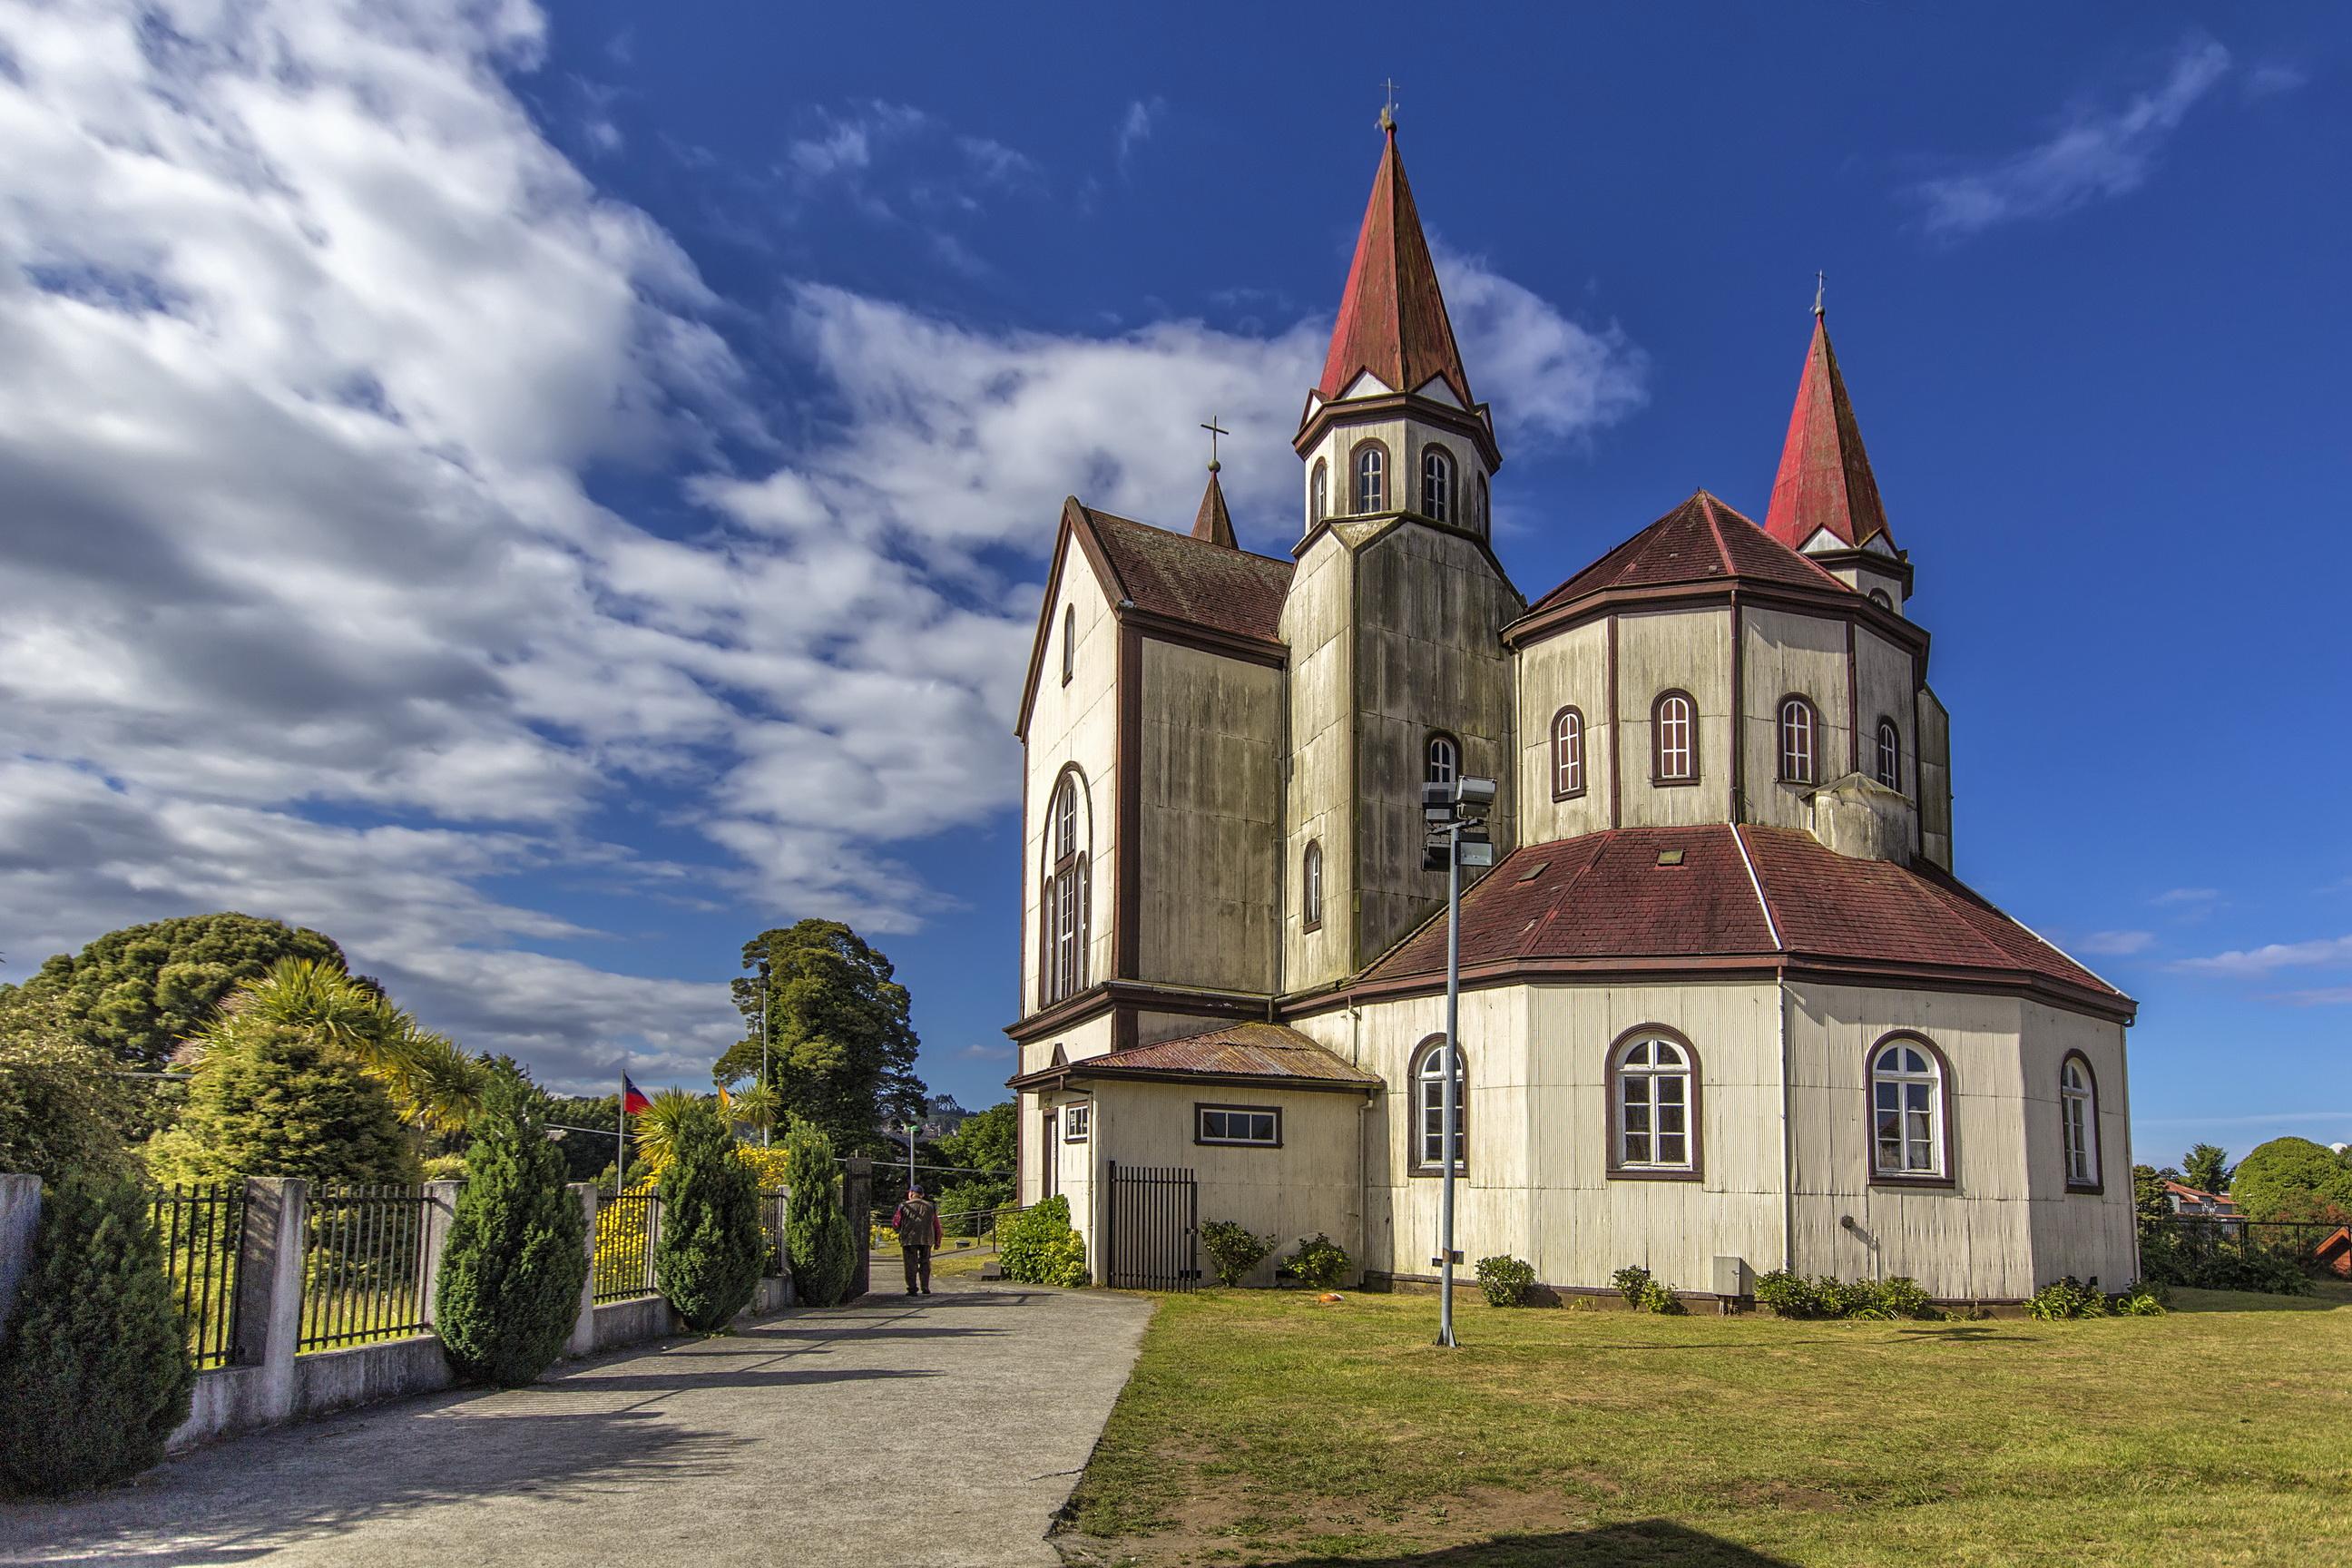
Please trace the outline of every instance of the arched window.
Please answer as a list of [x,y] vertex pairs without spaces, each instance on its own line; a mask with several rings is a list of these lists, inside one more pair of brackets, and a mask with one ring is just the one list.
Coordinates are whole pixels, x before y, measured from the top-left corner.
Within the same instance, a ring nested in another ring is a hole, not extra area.
[[1610,1098],[1612,1111],[1612,1174],[1694,1174],[1698,1170],[1696,1118],[1696,1054],[1687,1042],[1661,1029],[1643,1029],[1623,1037],[1611,1055]]
[[1453,784],[1460,774],[1460,754],[1457,742],[1450,736],[1440,733],[1430,736],[1426,746],[1424,779],[1428,784]]
[[2063,1141],[2066,1184],[2069,1190],[2096,1192],[2103,1189],[2098,1146],[2096,1086],[2088,1061],[2078,1053],[2070,1053],[2062,1064],[2060,1080]]
[[1489,484],[1485,473],[1479,473],[1475,484],[1476,506],[1475,526],[1481,533],[1489,533],[1491,529]]
[[1901,749],[1899,731],[1892,719],[1882,717],[1876,727],[1875,774],[1878,783],[1897,791],[1902,790]]
[[1802,696],[1791,695],[1784,698],[1779,707],[1779,777],[1781,782],[1803,784],[1816,784],[1817,743],[1817,720],[1813,705]]
[[[1438,1035],[1422,1042],[1413,1063],[1412,1077],[1414,1108],[1413,1167],[1418,1173],[1441,1173],[1445,1157],[1445,1122],[1444,1113],[1444,1037]],[[1458,1050],[1451,1054],[1454,1082],[1454,1113],[1452,1131],[1454,1165],[1457,1175],[1466,1167],[1466,1081],[1463,1056]]]
[[1090,883],[1081,809],[1079,775],[1073,770],[1064,773],[1050,802],[1047,829],[1047,865],[1042,889],[1043,924],[1041,942],[1039,1002],[1042,1007],[1065,1000],[1086,987],[1090,932]]
[[1302,870],[1302,914],[1305,929],[1311,931],[1319,929],[1323,917],[1324,897],[1324,855],[1318,841],[1310,841],[1304,853]]
[[1900,1179],[1948,1178],[1946,1159],[1948,1119],[1946,1069],[1939,1052],[1921,1037],[1895,1037],[1874,1047],[1870,1063],[1870,1090],[1873,1125],[1872,1170],[1874,1176]]
[[1553,799],[1560,800],[1580,796],[1585,793],[1584,721],[1580,710],[1570,706],[1562,708],[1556,716],[1552,727]]
[[1653,782],[1660,784],[1695,783],[1699,778],[1694,705],[1690,697],[1682,691],[1669,691],[1657,697],[1653,709]]
[[1357,447],[1354,457],[1354,487],[1351,500],[1351,512],[1359,516],[1384,510],[1386,451],[1378,441],[1367,441]]
[[1422,509],[1424,515],[1433,521],[1444,523],[1454,521],[1454,466],[1449,454],[1442,447],[1433,445],[1424,447],[1422,479]]
[[1322,521],[1328,515],[1328,470],[1327,461],[1318,458],[1312,468],[1309,489],[1308,508],[1308,520],[1310,526]]
[[1061,679],[1066,686],[1073,679],[1075,668],[1075,605],[1066,607],[1062,631]]
[[1884,588],[1873,588],[1868,595],[1869,599],[1880,607],[1891,610],[1893,606],[1891,597]]

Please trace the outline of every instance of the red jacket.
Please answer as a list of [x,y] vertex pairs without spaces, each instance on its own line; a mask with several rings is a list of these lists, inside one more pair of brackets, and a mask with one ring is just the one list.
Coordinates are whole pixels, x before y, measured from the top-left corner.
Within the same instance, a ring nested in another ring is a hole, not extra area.
[[943,1243],[943,1228],[937,1206],[927,1199],[910,1199],[902,1203],[895,1212],[891,1223],[902,1247],[929,1246],[936,1247]]

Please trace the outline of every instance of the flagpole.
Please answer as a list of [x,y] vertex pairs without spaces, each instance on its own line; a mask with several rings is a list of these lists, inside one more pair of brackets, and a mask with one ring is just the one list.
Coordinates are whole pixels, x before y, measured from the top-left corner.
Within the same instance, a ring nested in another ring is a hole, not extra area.
[[621,1068],[620,1087],[616,1101],[616,1194],[625,1192],[626,1126],[627,1108],[627,1079],[625,1058]]

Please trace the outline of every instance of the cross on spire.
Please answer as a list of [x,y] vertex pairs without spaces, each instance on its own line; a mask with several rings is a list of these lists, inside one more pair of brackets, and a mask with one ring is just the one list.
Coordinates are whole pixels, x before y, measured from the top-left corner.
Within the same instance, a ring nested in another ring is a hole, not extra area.
[[1397,85],[1391,78],[1383,81],[1386,99],[1378,124],[1382,131],[1393,132],[1396,122],[1393,111],[1396,104],[1395,91]]
[[1210,421],[1199,426],[1212,435],[1212,456],[1208,468],[1213,474],[1222,468],[1217,454],[1217,439],[1221,435],[1232,433],[1218,423],[1218,416],[1213,414]]

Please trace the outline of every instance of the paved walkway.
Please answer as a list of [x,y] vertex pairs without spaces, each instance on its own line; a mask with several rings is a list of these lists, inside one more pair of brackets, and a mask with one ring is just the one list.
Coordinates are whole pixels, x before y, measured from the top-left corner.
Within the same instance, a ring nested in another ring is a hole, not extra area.
[[835,1310],[785,1313],[729,1338],[691,1341],[580,1363],[525,1390],[436,1395],[226,1441],[170,1461],[132,1486],[58,1506],[0,1506],[0,1563],[268,1564],[382,1568],[430,1564],[678,1568],[756,1565],[967,1568],[1056,1563],[1042,1536],[1085,1463],[1132,1363],[1150,1306],[1134,1297],[943,1281],[939,1295],[918,1301],[888,1297]]

